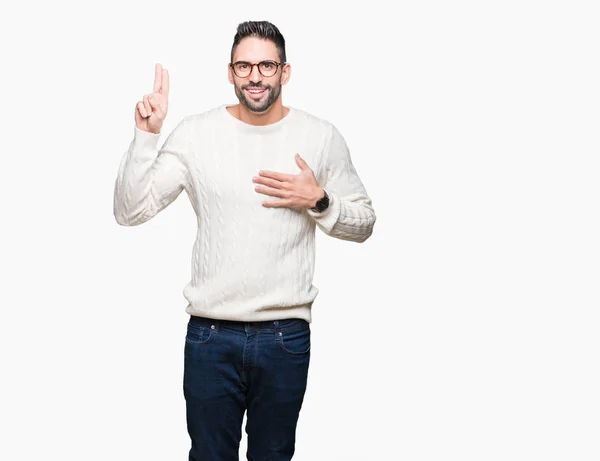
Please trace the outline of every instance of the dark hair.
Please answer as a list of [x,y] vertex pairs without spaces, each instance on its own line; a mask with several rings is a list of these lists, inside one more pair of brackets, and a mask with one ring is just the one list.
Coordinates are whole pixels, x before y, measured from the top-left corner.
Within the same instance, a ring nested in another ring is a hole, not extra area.
[[267,21],[247,21],[240,23],[237,27],[237,31],[232,46],[230,60],[233,61],[234,52],[237,46],[243,38],[250,37],[258,37],[264,39],[273,41],[277,48],[280,60],[282,63],[286,63],[285,39],[277,27],[273,24]]

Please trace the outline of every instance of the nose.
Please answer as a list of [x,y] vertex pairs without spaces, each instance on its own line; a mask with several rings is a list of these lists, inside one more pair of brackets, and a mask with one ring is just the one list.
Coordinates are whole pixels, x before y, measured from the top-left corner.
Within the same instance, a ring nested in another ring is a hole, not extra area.
[[252,66],[251,72],[249,76],[251,82],[257,83],[261,81],[262,81],[262,74],[260,74],[258,67],[258,65],[253,65],[255,66]]

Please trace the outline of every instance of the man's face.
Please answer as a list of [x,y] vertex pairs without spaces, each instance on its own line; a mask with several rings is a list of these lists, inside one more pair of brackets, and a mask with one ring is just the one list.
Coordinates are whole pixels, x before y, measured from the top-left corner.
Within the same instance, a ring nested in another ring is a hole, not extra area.
[[[283,69],[280,65],[273,76],[265,77],[260,72],[258,66],[253,66],[250,74],[246,77],[238,77],[229,67],[229,81],[234,85],[235,93],[239,101],[250,111],[258,113],[267,111],[280,96],[281,87],[289,80],[290,66],[286,65]],[[255,37],[246,37],[240,41],[234,52],[233,63],[243,61],[254,64],[263,61],[271,61],[280,62],[279,54],[273,41]]]

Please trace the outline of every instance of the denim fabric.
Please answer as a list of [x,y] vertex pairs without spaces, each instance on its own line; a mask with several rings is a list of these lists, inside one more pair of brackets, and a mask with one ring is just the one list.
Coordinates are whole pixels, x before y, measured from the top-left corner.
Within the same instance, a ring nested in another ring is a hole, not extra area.
[[296,428],[306,388],[310,357],[310,325],[305,319],[288,319],[276,321],[244,322],[217,320],[190,315],[185,340],[183,390],[186,403],[187,430],[191,439],[189,461],[238,461],[243,417],[247,410],[247,460],[252,461],[290,461],[294,453]]

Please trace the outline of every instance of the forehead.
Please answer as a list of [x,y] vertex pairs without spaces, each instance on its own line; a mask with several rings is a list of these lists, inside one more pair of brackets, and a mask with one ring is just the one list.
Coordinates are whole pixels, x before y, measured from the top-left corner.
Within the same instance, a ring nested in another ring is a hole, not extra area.
[[264,60],[278,60],[279,58],[278,52],[275,44],[273,41],[256,37],[247,37],[242,39],[236,48],[234,53],[234,57],[233,61],[245,61],[256,62]]

